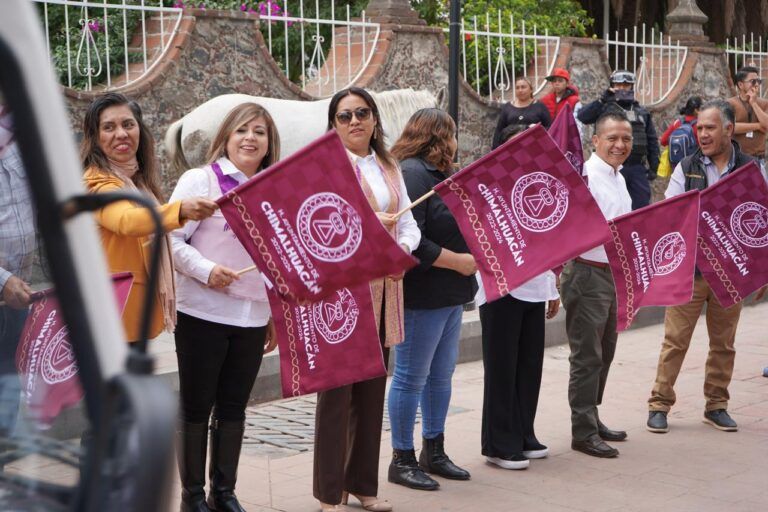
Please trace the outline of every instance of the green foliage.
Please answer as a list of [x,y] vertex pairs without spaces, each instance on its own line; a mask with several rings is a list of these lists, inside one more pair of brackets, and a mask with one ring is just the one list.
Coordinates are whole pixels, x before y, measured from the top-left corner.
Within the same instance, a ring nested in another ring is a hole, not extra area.
[[[91,82],[92,86],[107,82],[107,53],[109,56],[109,67],[112,78],[121,74],[125,71],[125,51],[123,17],[118,10],[108,9],[108,21],[105,25],[103,9],[90,9],[87,13],[79,7],[69,7],[65,9],[63,5],[49,4],[47,8],[48,26],[48,33],[52,62],[61,84],[68,85],[71,75],[71,87],[85,90],[88,86],[88,60],[90,56]],[[128,11],[125,18],[125,26],[130,37],[142,17],[137,11]],[[129,62],[136,62],[144,55],[131,53],[129,48]],[[40,19],[44,21],[45,5],[38,4]],[[67,49],[67,40],[69,40],[69,53]],[[107,52],[107,38],[109,43]]]
[[[300,17],[312,19],[331,20],[332,2],[325,0],[318,1],[305,0],[302,13],[299,0],[214,0],[200,3],[196,0],[192,2],[182,2],[178,0],[163,0],[168,6],[197,7],[203,5],[207,9],[238,10],[244,12],[255,12],[261,14],[261,33],[267,41],[271,30],[272,48],[272,55],[280,69],[287,73],[290,80],[298,84],[302,83],[302,74],[311,68],[306,79],[311,80],[317,66],[312,63],[313,52],[315,45],[312,38],[317,32],[317,25],[309,23],[303,25],[304,51],[302,55],[302,23],[280,20],[287,14],[287,18]],[[334,13],[335,20],[346,20],[348,5],[350,19],[358,19],[369,0],[335,0]],[[328,24],[319,24],[322,41],[323,55],[328,57],[332,39],[332,26]],[[286,53],[286,31],[288,48]],[[267,20],[268,15],[273,19]]]
[[[486,1],[463,2],[464,31],[474,31],[474,19],[477,19],[477,31],[509,34],[513,23],[515,34],[520,34],[525,23],[525,33],[530,36],[536,26],[536,33],[541,36],[547,33],[551,36],[585,36],[593,21],[575,0],[490,0]],[[534,64],[534,53],[537,49],[533,39],[529,39],[523,44],[519,38],[515,40],[514,47],[511,39],[507,37],[487,37],[483,35],[466,34],[464,38],[464,49],[466,53],[467,81],[474,87],[479,88],[481,94],[485,94],[496,85],[502,77],[502,69],[499,64],[499,52],[503,52],[508,77],[512,77],[514,64],[514,76],[530,74]],[[542,41],[538,48],[539,77],[543,71],[541,67],[546,58],[546,47]],[[549,44],[549,56],[553,55],[555,45]],[[489,55],[491,64],[490,74],[488,68]],[[479,62],[474,59],[476,54],[479,58]]]
[[[109,54],[110,72],[113,78],[124,72],[125,58],[123,15],[119,9],[109,9],[108,36],[105,32],[104,9],[94,8],[89,10],[87,20],[83,8],[68,7],[69,31],[65,27],[65,6],[48,4],[48,15],[51,55],[61,83],[68,84],[70,68],[72,87],[82,89],[88,87],[86,44],[81,50],[79,64],[76,57],[84,35],[92,35],[95,46],[91,47],[91,67],[96,69],[100,57],[102,70],[99,75],[91,78],[93,87],[106,82],[106,55]],[[317,70],[312,64],[314,44],[313,39],[317,29],[316,24],[282,21],[282,16],[331,19],[331,0],[305,0],[301,13],[299,0],[162,0],[164,6],[173,7],[232,10],[261,13],[261,30],[266,40],[271,30],[273,57],[282,70],[287,70],[291,81],[300,84],[309,67],[309,76]],[[473,17],[477,16],[479,30],[508,33],[511,14],[515,21],[515,32],[520,32],[523,19],[529,34],[536,24],[540,35],[547,29],[550,35],[565,36],[584,36],[592,22],[576,0],[463,0],[462,11],[466,30],[471,30]],[[499,39],[472,36],[468,33],[463,44],[467,54],[467,76],[473,86],[479,85],[481,91],[487,91],[489,82],[487,56],[490,49],[492,69],[496,69]],[[411,0],[412,6],[429,25],[448,27],[449,0]],[[336,20],[346,20],[348,6],[350,19],[358,19],[370,0],[335,0],[335,13]],[[141,14],[137,11],[126,11],[126,23],[129,41],[136,30],[141,30]],[[332,25],[320,24],[323,54],[328,59],[332,36]],[[512,46],[508,37],[500,43],[504,47],[507,75],[512,76],[511,56]],[[523,72],[523,50],[519,42],[515,46],[515,75]],[[129,62],[140,62],[143,58],[141,51],[129,51]],[[534,44],[530,40],[525,49],[527,60],[533,55]],[[123,0],[106,0],[108,4],[122,4]],[[38,4],[41,20],[44,13],[44,5]],[[142,0],[129,0],[125,3],[138,5]],[[476,49],[481,63],[476,64],[474,58]],[[158,5],[155,1],[145,0],[146,5]],[[69,61],[67,57],[67,39],[69,39]],[[501,12],[501,29],[499,25],[498,12]],[[360,33],[353,29],[355,40]],[[490,14],[487,28],[486,13]],[[269,13],[272,20],[264,19]],[[302,53],[302,31],[304,42]]]

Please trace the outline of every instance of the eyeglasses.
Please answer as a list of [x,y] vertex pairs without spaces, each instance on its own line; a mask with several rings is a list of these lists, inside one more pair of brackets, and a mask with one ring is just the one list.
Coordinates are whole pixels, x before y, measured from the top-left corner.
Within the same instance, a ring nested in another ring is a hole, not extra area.
[[372,112],[370,108],[364,107],[355,109],[354,111],[344,111],[338,112],[335,116],[339,124],[344,125],[348,125],[351,121],[353,116],[357,118],[360,121],[365,121],[370,117]]

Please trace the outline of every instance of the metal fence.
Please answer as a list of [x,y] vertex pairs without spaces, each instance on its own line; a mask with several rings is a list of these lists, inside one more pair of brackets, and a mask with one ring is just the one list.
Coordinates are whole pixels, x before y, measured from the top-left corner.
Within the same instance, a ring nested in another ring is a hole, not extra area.
[[[484,20],[473,16],[471,20],[461,20],[461,61],[463,76],[479,95],[498,101],[504,101],[513,97],[510,90],[518,76],[526,76],[532,80],[536,93],[540,92],[546,85],[545,77],[551,73],[560,47],[560,38],[549,34],[547,29],[543,34],[539,34],[536,26],[526,27],[525,19],[516,24],[514,17],[510,16],[507,22],[499,10],[494,18],[488,12]],[[447,34],[449,29],[444,29]]]
[[768,40],[764,41],[762,34],[756,38],[753,32],[748,38],[745,34],[740,38],[735,38],[726,41],[726,52],[729,62],[729,66],[732,70],[734,75],[742,66],[752,66],[758,69],[758,74],[763,81],[760,91],[761,97],[768,97]]
[[280,0],[267,0],[260,3],[261,32],[265,36],[270,53],[287,77],[307,92],[318,97],[330,96],[356,81],[362,74],[375,53],[380,35],[380,24],[370,21],[363,10],[359,18],[354,18],[347,3],[339,14],[335,1],[312,2]]
[[145,1],[114,3],[71,0],[32,0],[38,4],[44,24],[47,49],[62,83],[78,89],[111,88],[124,86],[139,79],[150,72],[169,48],[171,40],[178,30],[182,14],[182,9],[162,7],[162,0],[155,0],[155,5],[146,5]]
[[617,30],[613,39],[609,36],[605,41],[609,64],[614,70],[623,69],[631,71],[636,74],[635,95],[640,104],[652,105],[663,101],[675,86],[680,76],[687,57],[688,47],[680,45],[679,41],[673,42],[671,38],[653,30],[647,31],[645,23],[640,27],[635,26],[632,31],[625,29],[622,34]]

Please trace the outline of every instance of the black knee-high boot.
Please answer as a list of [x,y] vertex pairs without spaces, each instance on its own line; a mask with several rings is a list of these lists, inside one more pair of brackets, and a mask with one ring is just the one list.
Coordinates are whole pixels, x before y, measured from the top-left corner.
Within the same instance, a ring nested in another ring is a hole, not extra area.
[[211,462],[209,470],[210,486],[210,493],[208,499],[208,505],[213,510],[221,512],[245,512],[234,494],[239,460],[242,445],[244,430],[244,421],[225,421],[214,419],[211,426],[211,433],[210,456]]
[[177,454],[182,490],[181,512],[211,512],[207,505],[204,487],[205,483],[205,472],[207,441],[207,423],[190,423],[184,422],[181,426],[181,430],[177,432],[178,444]]

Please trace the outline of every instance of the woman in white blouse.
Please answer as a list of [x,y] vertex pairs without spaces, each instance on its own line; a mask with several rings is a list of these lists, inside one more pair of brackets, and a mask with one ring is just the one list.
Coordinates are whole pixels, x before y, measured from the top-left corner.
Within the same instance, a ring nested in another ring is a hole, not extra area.
[[[221,213],[217,212],[211,218],[198,222],[189,222],[171,234],[177,281],[177,305],[178,319],[175,335],[179,372],[182,424],[180,433],[179,465],[182,487],[182,511],[243,511],[234,492],[244,429],[245,409],[264,353],[273,350],[276,344],[265,287],[260,274],[256,270],[238,276],[238,271],[252,265],[252,260],[230,229]],[[236,107],[227,115],[209,149],[206,166],[188,171],[182,175],[172,196],[172,201],[198,196],[215,199],[253,176],[279,159],[279,137],[272,118],[266,110],[254,103],[246,103]],[[211,421],[210,493],[207,500],[204,492],[207,436],[209,417]]]
[[[545,318],[553,318],[559,310],[559,297],[556,284],[557,278],[551,270],[535,277],[496,301],[487,304],[481,281],[478,274],[479,289],[475,300],[480,307],[484,370],[484,393],[481,436],[482,444],[482,453],[490,463],[505,469],[526,469],[530,459],[542,458],[548,456],[548,448],[539,442],[534,431],[534,423],[541,381],[545,338]],[[527,127],[521,125],[519,130],[508,135],[513,136]]]
[[[314,495],[320,502],[322,510],[340,510],[339,503],[346,504],[349,494],[354,495],[366,511],[388,511],[393,509],[389,501],[377,499],[379,455],[386,376],[326,391],[318,394],[314,459]],[[395,213],[410,205],[409,197],[397,162],[385,148],[379,113],[373,98],[362,88],[350,87],[335,94],[329,105],[328,128],[336,130],[348,152],[362,189],[382,223],[407,253],[419,246],[420,231],[410,211],[395,220]],[[388,359],[388,347],[403,342],[403,304],[401,275],[371,282],[371,291],[385,363]]]

